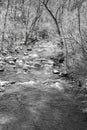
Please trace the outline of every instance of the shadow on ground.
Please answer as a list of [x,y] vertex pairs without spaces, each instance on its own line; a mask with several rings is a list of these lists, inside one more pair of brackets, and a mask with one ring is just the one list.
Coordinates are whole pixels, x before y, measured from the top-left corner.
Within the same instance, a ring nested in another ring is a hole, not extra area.
[[6,93],[2,96],[0,98],[0,130],[86,130],[87,128],[87,114],[82,113],[79,109],[77,100],[75,101],[73,96],[70,96],[63,92],[59,92],[57,88],[50,88],[46,89],[34,88],[28,87],[30,88],[27,88],[22,91],[18,92],[14,92],[10,94]]

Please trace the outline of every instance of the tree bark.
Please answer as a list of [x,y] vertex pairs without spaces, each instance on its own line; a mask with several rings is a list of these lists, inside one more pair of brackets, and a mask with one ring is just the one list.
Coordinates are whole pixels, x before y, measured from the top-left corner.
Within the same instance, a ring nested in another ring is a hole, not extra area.
[[3,44],[5,37],[4,39],[5,35],[4,37],[5,33],[6,26],[7,18],[9,7],[10,0],[8,0],[7,3],[7,10],[5,15],[4,26],[2,34],[2,42],[1,47],[1,51],[3,51]]

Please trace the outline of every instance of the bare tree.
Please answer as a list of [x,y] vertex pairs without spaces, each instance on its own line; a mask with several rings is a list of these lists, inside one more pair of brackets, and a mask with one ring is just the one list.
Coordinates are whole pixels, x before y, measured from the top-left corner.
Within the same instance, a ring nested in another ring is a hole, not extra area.
[[[82,50],[82,52],[85,58],[87,55],[87,50],[86,45],[85,47],[86,42],[82,36],[81,25],[81,15],[80,10],[82,6],[83,2],[87,1],[85,0],[73,0],[75,1],[69,0],[69,5],[71,5],[70,10],[71,11],[73,11],[77,9],[77,12],[78,16],[77,14],[78,20],[78,29],[81,41],[79,44]],[[73,1],[73,5],[72,3]],[[78,43],[77,41],[76,43]]]
[[80,10],[82,6],[83,2],[87,1],[85,0],[72,0],[74,1],[70,0],[69,1],[69,6],[71,6],[70,9],[70,11],[73,11],[77,9],[78,19],[78,28],[80,36],[81,36],[81,17],[80,14],[81,16]]
[[[33,32],[36,25],[40,17],[41,17],[42,11],[40,0],[38,2],[38,4],[35,16],[31,24],[29,31],[26,31],[26,36],[24,44],[25,42],[25,46],[26,45],[29,37],[31,37],[32,33]],[[26,30],[27,28],[27,27],[29,20],[29,9],[28,11],[28,17],[26,25]]]
[[29,21],[30,9],[29,7],[27,10],[27,17],[25,25],[26,26],[25,39],[24,43],[26,46],[28,38],[29,34],[29,28],[28,27]]
[[67,1],[67,0],[62,1],[62,4],[60,0],[54,2],[58,2],[58,7],[57,7],[54,15],[53,11],[50,9],[49,4],[50,0],[40,0],[41,2],[49,13],[53,20],[56,26],[58,35],[59,35],[61,44],[63,45],[63,44],[62,36],[60,27],[61,17],[62,13],[63,15],[63,10]]
[[57,15],[59,8],[56,10],[56,12],[55,16],[48,6],[48,4],[49,0],[44,0],[42,1],[41,1],[49,13],[53,19],[56,25],[58,34],[60,37],[61,33],[57,19]]
[[68,8],[72,11],[73,11],[78,8],[80,9],[82,6],[82,4],[87,0],[69,0],[69,7],[71,8]]
[[10,0],[8,0],[7,3],[7,7],[5,17],[4,21],[4,25],[2,35],[2,42],[1,47],[1,51],[3,51],[3,44],[5,37],[5,32],[7,19],[8,13],[10,2]]
[[41,7],[42,9],[41,5],[40,0],[39,0],[38,5],[36,12],[36,15],[32,22],[31,27],[30,31],[31,30],[34,30],[35,26],[39,19],[42,13],[42,11]]

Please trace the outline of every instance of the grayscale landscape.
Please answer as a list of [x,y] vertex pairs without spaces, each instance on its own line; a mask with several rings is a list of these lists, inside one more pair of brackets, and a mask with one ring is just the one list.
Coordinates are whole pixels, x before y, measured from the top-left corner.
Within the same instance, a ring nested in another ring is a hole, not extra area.
[[87,0],[0,0],[0,130],[87,130]]

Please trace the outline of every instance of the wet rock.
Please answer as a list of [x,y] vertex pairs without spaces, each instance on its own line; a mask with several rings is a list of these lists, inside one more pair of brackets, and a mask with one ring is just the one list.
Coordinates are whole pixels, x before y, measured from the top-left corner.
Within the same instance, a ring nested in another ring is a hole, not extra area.
[[23,60],[22,59],[18,59],[16,62],[17,66],[18,66],[22,67],[23,65]]
[[0,92],[4,92],[5,90],[5,88],[4,87],[0,87]]
[[28,46],[27,51],[32,51],[32,49],[33,48],[29,47]]
[[9,56],[5,58],[4,61],[9,64],[11,65],[15,65],[17,58],[18,57],[15,57]]
[[36,84],[36,82],[32,80],[31,81],[18,83],[20,85],[26,85],[24,86],[28,85],[32,85]]
[[4,69],[1,65],[0,67],[0,72],[4,72],[5,68]]
[[58,74],[59,76],[60,72],[60,71],[56,69],[54,69],[52,70],[53,74]]

